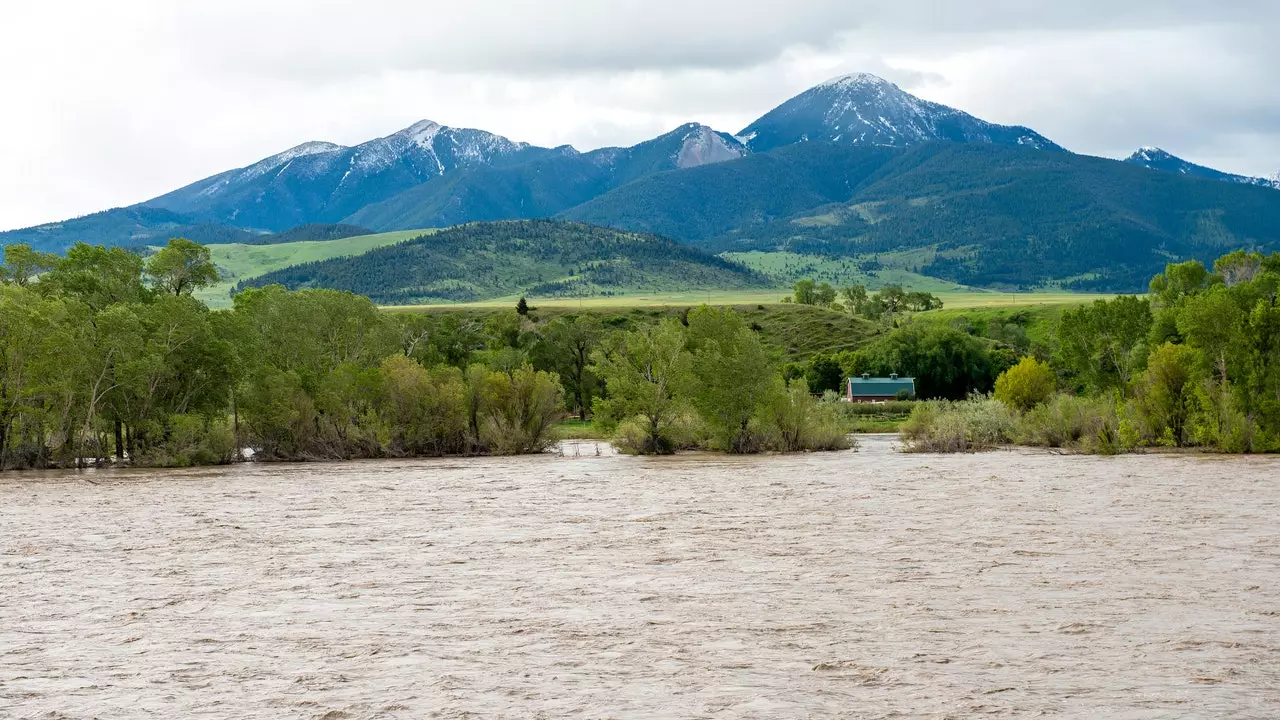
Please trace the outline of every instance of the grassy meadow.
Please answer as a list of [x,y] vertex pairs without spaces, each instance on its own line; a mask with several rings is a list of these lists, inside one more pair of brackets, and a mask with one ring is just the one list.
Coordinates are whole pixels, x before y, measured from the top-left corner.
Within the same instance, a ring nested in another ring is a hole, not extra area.
[[431,230],[409,230],[324,241],[308,241],[268,245],[216,244],[208,246],[222,279],[219,283],[198,293],[198,297],[211,307],[227,307],[231,305],[230,292],[240,280],[259,276],[272,271],[295,265],[341,257],[356,256],[377,248],[405,241],[435,231]]

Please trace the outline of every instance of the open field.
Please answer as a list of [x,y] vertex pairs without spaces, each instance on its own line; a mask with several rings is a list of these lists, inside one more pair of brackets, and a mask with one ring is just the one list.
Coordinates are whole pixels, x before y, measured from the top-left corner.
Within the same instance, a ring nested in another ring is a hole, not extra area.
[[269,245],[217,244],[208,246],[223,281],[198,293],[198,297],[212,308],[230,306],[229,293],[238,281],[294,265],[341,257],[355,256],[377,248],[411,239],[435,231],[431,230],[410,230],[325,241],[309,241]]

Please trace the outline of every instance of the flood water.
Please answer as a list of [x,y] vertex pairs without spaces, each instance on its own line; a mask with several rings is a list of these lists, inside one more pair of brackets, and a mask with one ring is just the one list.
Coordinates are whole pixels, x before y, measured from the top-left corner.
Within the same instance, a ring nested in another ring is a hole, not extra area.
[[787,457],[733,458],[705,455],[650,459],[596,455],[590,442],[564,457],[241,466],[222,469],[0,475],[0,718],[393,718],[454,717],[712,718],[897,717],[1280,718],[1280,459],[1187,456],[1067,457],[1029,451],[963,456],[897,455],[890,438],[872,437],[856,452]]

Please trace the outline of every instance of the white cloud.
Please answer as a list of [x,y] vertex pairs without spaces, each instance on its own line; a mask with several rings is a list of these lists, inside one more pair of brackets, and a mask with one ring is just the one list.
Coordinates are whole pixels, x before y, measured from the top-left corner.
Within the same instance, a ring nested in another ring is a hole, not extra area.
[[1280,167],[1280,93],[1276,93],[1272,38],[1280,34],[1280,3],[1266,1],[1223,4],[1184,0],[1038,2],[1027,0],[872,2],[793,0],[785,4],[722,0],[570,1],[471,0],[466,3],[313,0],[195,3],[125,0],[109,3],[54,1],[6,7],[0,30],[0,86],[6,110],[0,117],[0,228],[29,225],[141,200],[313,138],[353,144],[427,118],[453,125],[479,127],[530,142],[590,147],[634,143],[693,119],[732,132],[810,84],[854,69],[877,72],[920,94],[995,121],[1029,125],[1076,151],[1116,156],[1147,143],[1230,171],[1267,174]]

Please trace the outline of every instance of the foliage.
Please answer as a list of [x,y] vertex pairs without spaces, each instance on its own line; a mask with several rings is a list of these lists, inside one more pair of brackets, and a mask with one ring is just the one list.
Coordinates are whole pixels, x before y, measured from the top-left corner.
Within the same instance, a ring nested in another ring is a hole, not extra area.
[[1057,332],[1059,364],[1082,386],[1096,391],[1127,390],[1134,377],[1142,370],[1148,350],[1146,343],[1153,321],[1149,301],[1133,296],[1122,296],[1109,301],[1099,300],[1090,305],[1070,310],[1064,313]]
[[1096,397],[1080,397],[1067,394],[1056,394],[1017,419],[1018,428],[1015,434],[1016,441],[1026,445],[1053,448],[1064,448],[1100,453],[1112,453],[1118,448],[1119,419],[1116,412],[1117,406],[1115,397],[1109,394]]
[[[1197,262],[1174,263],[1151,281],[1152,300],[1123,297],[1064,312],[1057,334],[1056,369],[1092,395],[1077,397],[1059,395],[1019,417],[1018,441],[1028,444],[1071,448],[1092,452],[1113,452],[1151,447],[1201,447],[1223,452],[1271,452],[1280,450],[1280,256],[1235,251],[1219,259],[1212,274]],[[939,427],[950,428],[952,438],[970,410],[957,407],[948,412],[924,410],[918,423],[909,423],[903,434],[927,435]],[[1002,389],[1014,406],[1026,407],[1031,400],[1017,398],[1006,381]],[[962,443],[929,442],[925,446],[965,448]],[[1048,374],[1037,370],[1047,388]]]
[[208,248],[184,238],[174,238],[169,241],[167,246],[148,258],[145,267],[146,273],[152,278],[157,290],[175,295],[190,294],[196,290],[211,285],[219,280],[219,275],[211,260],[211,254]]
[[1024,357],[1018,364],[1002,373],[996,380],[994,397],[1015,410],[1027,411],[1043,402],[1054,394],[1056,380],[1055,375],[1047,363],[1043,363],[1032,357]]
[[803,279],[794,283],[792,301],[797,304],[828,307],[834,303],[836,298],[836,290],[828,283],[824,282],[819,284],[810,279]]
[[38,275],[51,269],[56,265],[58,258],[54,254],[35,251],[27,244],[14,244],[3,248],[4,266],[0,268],[0,279],[24,287],[34,280]]
[[775,392],[778,376],[762,344],[738,314],[726,309],[714,309],[703,305],[689,314],[688,344],[694,354],[692,403],[712,429],[714,442],[718,448],[737,453],[753,452],[761,449],[762,439],[752,422],[760,406],[769,394]]
[[901,436],[906,450],[913,452],[969,452],[992,449],[1010,443],[1017,434],[1017,415],[1005,404],[989,396],[976,396],[966,400],[957,401],[937,400],[918,403],[901,429]]
[[553,319],[544,326],[534,350],[535,366],[558,373],[568,397],[572,399],[571,409],[585,422],[600,386],[600,380],[591,369],[592,355],[599,345],[604,334],[604,326],[595,315],[581,315],[574,317],[562,317]]
[[686,348],[685,329],[675,320],[665,320],[656,326],[613,335],[593,354],[594,364],[591,369],[605,381],[609,398],[596,400],[595,413],[617,421],[633,419],[639,426],[637,438],[628,444],[645,454],[664,454],[673,452],[676,447],[672,431],[685,410],[693,377],[692,372],[692,357]]
[[1014,363],[1014,357],[1011,353],[981,339],[947,326],[930,323],[911,323],[880,337],[862,349],[842,356],[842,365],[847,375],[854,376],[866,373],[886,377],[894,373],[915,378],[917,395],[926,399],[940,398],[961,399],[974,392],[985,393],[992,391],[996,377]]
[[824,451],[847,449],[855,445],[842,424],[835,403],[824,403],[812,397],[807,382],[802,378],[793,382],[783,391],[778,387],[768,395],[761,410],[762,420],[772,436],[768,444],[770,448],[783,452]]

